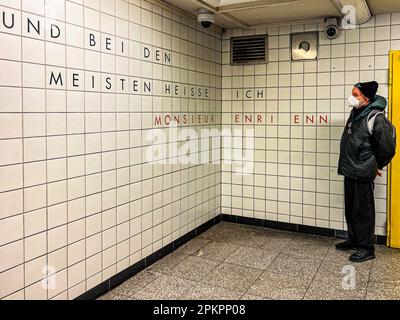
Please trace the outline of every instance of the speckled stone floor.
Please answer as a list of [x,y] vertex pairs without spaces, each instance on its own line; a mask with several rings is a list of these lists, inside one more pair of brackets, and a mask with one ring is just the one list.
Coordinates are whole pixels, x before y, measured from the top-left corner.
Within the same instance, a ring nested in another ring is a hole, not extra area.
[[222,222],[182,246],[175,251],[131,278],[112,291],[99,298],[101,300],[174,299],[194,300],[209,299],[233,300],[240,299],[304,299],[308,300],[319,299],[393,299],[400,300],[400,250],[380,246],[376,246],[376,259],[361,263],[352,263],[347,259],[352,252],[336,251],[334,244],[341,240]]

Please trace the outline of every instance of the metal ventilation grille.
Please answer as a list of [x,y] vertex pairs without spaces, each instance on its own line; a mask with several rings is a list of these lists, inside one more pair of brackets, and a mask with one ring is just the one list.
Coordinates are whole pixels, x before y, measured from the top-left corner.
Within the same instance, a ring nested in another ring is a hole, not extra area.
[[268,62],[267,57],[268,40],[267,35],[259,35],[255,36],[233,37],[231,39],[231,65],[254,64],[260,64]]

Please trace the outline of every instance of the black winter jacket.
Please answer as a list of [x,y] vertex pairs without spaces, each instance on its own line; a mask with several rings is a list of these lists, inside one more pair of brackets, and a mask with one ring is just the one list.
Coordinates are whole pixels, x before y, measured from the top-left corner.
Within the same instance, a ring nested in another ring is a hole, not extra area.
[[337,174],[360,180],[371,181],[375,179],[377,173],[377,169],[381,169],[386,165],[385,160],[382,158],[380,150],[385,150],[385,144],[389,141],[387,135],[390,134],[389,128],[384,114],[378,114],[375,119],[372,135],[368,132],[367,119],[371,111],[375,110],[384,111],[386,107],[387,103],[386,99],[377,95],[373,101],[369,105],[365,106],[360,109],[353,108],[345,127],[341,138],[340,147],[340,153]]

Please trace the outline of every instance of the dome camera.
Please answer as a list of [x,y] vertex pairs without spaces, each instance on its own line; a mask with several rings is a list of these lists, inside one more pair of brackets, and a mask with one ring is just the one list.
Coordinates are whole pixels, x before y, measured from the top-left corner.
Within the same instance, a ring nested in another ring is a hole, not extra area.
[[199,24],[200,22],[203,27],[204,28],[210,28],[211,26],[215,21],[215,14],[210,11],[206,9],[202,8],[198,10],[198,15],[197,17]]
[[339,30],[336,18],[332,18],[330,19],[326,19],[325,35],[327,39],[331,40],[337,38],[337,37],[339,34]]

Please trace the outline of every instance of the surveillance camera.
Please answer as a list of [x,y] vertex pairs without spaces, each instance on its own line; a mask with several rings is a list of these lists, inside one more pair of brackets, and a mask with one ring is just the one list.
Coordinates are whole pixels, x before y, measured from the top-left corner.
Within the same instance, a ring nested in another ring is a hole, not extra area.
[[215,14],[210,11],[206,9],[202,8],[198,10],[198,22],[205,28],[210,28],[211,26],[215,21]]
[[325,32],[325,36],[330,40],[335,39],[339,34],[339,30],[336,18],[329,18],[331,19],[326,19],[325,24],[326,22]]
[[337,26],[333,25],[330,25],[326,27],[325,32],[325,36],[329,39],[331,40],[336,38],[338,35],[339,31]]

